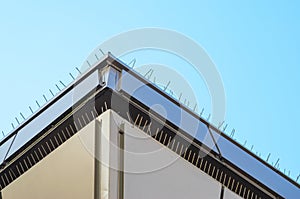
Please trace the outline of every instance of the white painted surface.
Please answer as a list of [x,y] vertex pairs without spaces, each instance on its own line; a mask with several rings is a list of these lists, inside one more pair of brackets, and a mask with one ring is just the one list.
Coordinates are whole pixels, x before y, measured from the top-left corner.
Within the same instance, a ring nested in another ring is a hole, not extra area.
[[224,199],[241,199],[243,198],[239,196],[233,192],[225,188],[224,193]]

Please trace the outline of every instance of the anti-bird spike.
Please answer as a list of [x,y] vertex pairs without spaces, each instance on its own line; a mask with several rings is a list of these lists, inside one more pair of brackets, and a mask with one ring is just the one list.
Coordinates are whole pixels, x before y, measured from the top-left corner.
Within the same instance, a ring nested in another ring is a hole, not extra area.
[[180,101],[182,96],[182,93],[180,93],[178,101]]
[[96,53],[95,56],[97,60],[98,62],[99,60],[99,59]]
[[54,97],[54,94],[50,88],[49,90],[50,92],[53,97]]
[[209,114],[208,118],[207,116],[207,121],[209,121],[211,116],[211,114]]
[[62,81],[59,81],[65,88],[66,86]]
[[267,163],[269,159],[271,154],[270,152],[267,157],[266,161]]
[[152,68],[150,69],[145,73],[144,77],[146,77],[146,75],[148,75],[152,70]]
[[148,79],[150,79],[154,71],[153,68],[150,74],[149,73]]
[[40,105],[36,99],[36,103],[40,109]]
[[274,166],[276,169],[276,166],[279,162],[280,159],[278,158]]
[[34,113],[30,105],[29,108],[32,114]]
[[89,66],[90,68],[91,66],[91,65],[89,61],[88,60],[86,61]]
[[25,120],[25,119],[24,115],[20,112],[21,117]]
[[76,67],[74,68],[79,72],[77,73],[82,74],[82,72],[78,69],[80,68]]
[[61,91],[60,87],[56,84],[55,84],[57,89],[60,91]]
[[16,116],[15,119],[16,120],[19,125],[20,123],[19,121]]
[[106,55],[105,54],[100,47],[99,50],[102,54],[102,55]]
[[235,129],[232,129],[230,136],[231,137],[233,138],[235,131]]
[[132,63],[132,67],[130,68],[134,68],[136,61],[135,57],[134,59],[129,62],[128,65],[129,67]]
[[168,81],[167,85],[165,86],[164,91],[166,91],[171,82],[172,81]]
[[48,101],[45,95],[43,95],[43,99],[44,98],[46,102]]
[[197,107],[197,103],[196,103],[193,109],[194,113],[195,112]]
[[223,129],[223,132],[225,132],[226,128],[227,130],[228,124],[226,124]]
[[226,121],[223,121],[219,124],[218,129],[220,129],[225,122]]
[[201,117],[204,111],[204,108],[202,108],[200,115]]
[[299,174],[296,179],[296,183],[300,177],[300,174]]
[[69,74],[73,80],[75,80],[74,75],[73,77],[72,73],[69,73]]

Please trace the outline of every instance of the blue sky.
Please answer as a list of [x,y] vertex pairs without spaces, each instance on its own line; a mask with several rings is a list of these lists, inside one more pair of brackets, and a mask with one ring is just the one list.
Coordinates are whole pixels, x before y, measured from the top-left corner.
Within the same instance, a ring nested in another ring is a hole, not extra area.
[[0,89],[1,93],[0,104],[0,129],[7,133],[11,128],[11,121],[16,125],[15,116],[21,120],[20,111],[27,117],[30,113],[28,106],[36,108],[35,99],[42,103],[44,94],[50,96],[48,89],[55,90],[55,84],[61,80],[65,82],[70,81],[69,71],[76,75],[75,67],[80,67],[86,58],[100,43],[121,32],[144,27],[157,27],[175,30],[191,38],[204,48],[216,65],[222,77],[226,94],[226,121],[231,129],[236,128],[235,138],[243,144],[246,139],[248,148],[254,145],[253,151],[260,153],[264,160],[271,152],[270,163],[276,162],[279,157],[280,168],[291,172],[290,176],[294,179],[300,174],[299,144],[300,136],[298,125],[300,110],[298,103],[300,99],[299,91],[300,83],[300,62],[299,58],[300,46],[299,2],[295,1],[284,2],[270,1],[228,1],[224,2],[212,1],[193,1],[187,2],[175,1],[171,3],[158,1],[143,2],[137,1],[47,1],[13,1],[1,1],[0,14],[0,64],[1,68]]

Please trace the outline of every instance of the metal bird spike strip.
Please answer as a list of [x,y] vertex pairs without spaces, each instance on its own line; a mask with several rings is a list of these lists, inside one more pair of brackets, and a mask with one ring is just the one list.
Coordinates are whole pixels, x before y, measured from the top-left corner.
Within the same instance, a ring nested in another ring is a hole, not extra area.
[[[272,161],[273,168],[280,170],[279,163],[279,157],[274,165]],[[151,77],[154,71],[155,70],[151,69],[144,75],[146,77],[148,74],[148,80]],[[132,65],[133,69],[136,63],[136,59],[134,57],[134,59],[130,61],[128,65]],[[169,81],[163,90],[163,92],[167,90],[171,82]],[[232,129],[230,136],[232,138],[233,138],[235,133],[235,129]],[[76,71],[81,75],[82,73],[78,67],[75,67]],[[219,129],[224,125],[225,121],[221,122],[218,127]],[[189,100],[188,102],[186,98],[183,103],[188,106],[189,106]],[[69,75],[73,80],[77,79],[71,74],[73,73],[69,73]],[[55,95],[50,88],[49,91],[53,98]],[[204,108],[203,107],[199,115],[202,116],[204,112]],[[295,182],[299,182],[298,181],[300,177],[300,174],[296,177]],[[56,88],[61,92],[61,88],[56,84],[55,83]],[[178,100],[180,102],[182,97],[182,93],[180,93]],[[228,124],[226,124],[223,129],[223,133],[225,131],[228,126]],[[271,155],[269,152],[266,162],[268,162]],[[24,120],[26,119],[22,113],[20,111],[20,115]],[[34,114],[34,112],[30,105],[29,108],[32,114]],[[66,87],[66,85],[61,81],[59,81],[62,86]],[[210,113],[207,118],[208,123],[209,122],[211,115]],[[38,101],[36,99],[36,103],[40,109],[40,107],[41,107]],[[15,117],[16,122],[17,120],[18,125],[20,125],[20,123],[17,117]],[[100,48],[99,50],[103,55],[105,55],[103,51]],[[43,95],[44,98],[46,102],[48,101],[45,95]],[[197,106],[197,103],[196,103],[193,110],[195,111]],[[13,123],[11,123],[12,128],[15,129],[15,127]],[[2,134],[4,138],[6,136],[3,130]],[[87,63],[91,68],[91,65],[87,59]],[[156,77],[154,77],[154,84],[156,84]],[[261,153],[258,154],[256,151],[256,155],[260,157]],[[99,57],[95,54],[96,59],[99,60]],[[251,147],[251,151],[253,150],[254,146],[253,144]],[[290,170],[289,170],[287,175],[290,176]],[[244,146],[246,145],[247,141],[247,139],[244,144]],[[283,170],[284,174],[285,174],[286,169]],[[138,115],[137,119],[140,116]]]
[[[151,67],[145,74],[140,74],[142,75],[148,79],[151,77],[154,71]],[[185,98],[184,99],[183,104],[189,108],[189,106],[190,102]],[[171,82],[172,81],[168,81],[168,82],[164,88],[161,90],[166,91],[167,91],[168,88]],[[128,65],[132,65],[131,64],[135,65],[136,61],[135,57],[133,60],[128,63]],[[235,129],[234,128],[231,132],[230,137],[232,137],[233,138],[235,133]],[[223,121],[223,122],[219,124],[218,129],[222,130],[221,129],[221,127],[224,125],[225,121]],[[222,131],[225,132],[228,126],[228,124],[227,124],[223,127]],[[181,92],[178,98],[178,101],[181,102],[182,94]],[[211,114],[210,113],[206,119],[209,123],[210,117],[211,119]],[[204,109],[203,107],[199,115],[202,116],[204,111]],[[197,103],[196,103],[193,109],[193,111],[196,111]],[[247,139],[242,146],[246,147],[247,141]],[[154,82],[152,83],[156,84],[156,77],[154,77]],[[250,150],[252,151],[254,146],[255,145],[252,145]],[[257,154],[256,154],[259,158],[261,155],[261,153]],[[278,165],[277,166],[278,168]]]
[[[36,101],[35,101],[39,109],[40,107],[41,109],[41,106],[37,99]],[[31,114],[34,114],[34,112],[31,106],[29,106],[29,111],[30,109]],[[15,121],[16,120],[18,125],[20,125],[21,124],[17,117],[15,117]],[[56,96],[55,95],[51,89],[49,89],[50,94],[51,92],[52,97]],[[26,119],[22,113],[20,111],[20,114],[23,120],[27,120]],[[73,73],[69,73],[69,74],[73,80],[74,82],[75,78],[72,74]],[[48,98],[47,100],[46,95],[43,95],[43,97],[46,103],[47,101],[48,103]],[[56,84],[55,83],[56,88],[60,91],[59,92],[61,91],[60,87]],[[79,71],[78,67],[75,67],[75,69],[79,72],[77,73],[82,74],[80,70]],[[59,81],[62,86],[66,87],[66,85],[61,81]],[[13,131],[15,128],[15,126],[12,122],[11,124]],[[4,131],[3,133],[2,131],[3,137],[5,137]]]

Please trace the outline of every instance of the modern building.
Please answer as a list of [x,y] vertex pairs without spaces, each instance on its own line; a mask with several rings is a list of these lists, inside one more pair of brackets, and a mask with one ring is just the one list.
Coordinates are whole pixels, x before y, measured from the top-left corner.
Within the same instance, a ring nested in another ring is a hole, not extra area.
[[[108,54],[82,75],[12,132],[0,141],[0,181],[1,195],[3,199],[29,198],[98,199],[166,199],[198,198],[217,199],[237,199],[241,198],[254,199],[296,199],[300,198],[300,185],[256,156],[225,134],[220,131],[152,83],[110,54]],[[164,110],[152,108],[158,103]]]

